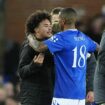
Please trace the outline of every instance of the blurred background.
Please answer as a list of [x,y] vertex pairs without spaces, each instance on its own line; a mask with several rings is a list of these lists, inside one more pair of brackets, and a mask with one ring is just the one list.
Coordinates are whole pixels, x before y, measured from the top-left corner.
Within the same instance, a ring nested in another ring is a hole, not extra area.
[[[99,43],[100,43],[101,36],[103,31],[105,28],[105,0],[0,0],[0,105],[3,105],[4,100],[7,99],[6,101],[6,105],[18,105],[17,100],[18,102],[18,96],[17,94],[19,90],[19,79],[17,74],[17,70],[19,58],[19,53],[20,47],[25,37],[25,22],[27,18],[31,13],[36,11],[37,10],[44,10],[42,9],[49,11],[50,13],[52,9],[56,7],[72,7],[76,9],[78,14],[78,17],[77,28],[82,31],[88,35],[94,40]],[[16,97],[16,98],[14,97],[15,95]],[[96,56],[97,58],[97,53]]]

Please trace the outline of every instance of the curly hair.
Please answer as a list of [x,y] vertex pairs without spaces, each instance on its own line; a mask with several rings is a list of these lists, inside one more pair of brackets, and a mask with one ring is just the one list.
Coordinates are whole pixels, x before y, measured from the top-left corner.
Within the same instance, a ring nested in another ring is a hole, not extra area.
[[41,22],[46,19],[48,19],[51,23],[51,16],[48,12],[44,11],[41,11],[39,10],[33,13],[27,18],[25,28],[26,26],[26,34],[28,35],[30,33],[35,33],[34,29],[39,26],[40,22]]

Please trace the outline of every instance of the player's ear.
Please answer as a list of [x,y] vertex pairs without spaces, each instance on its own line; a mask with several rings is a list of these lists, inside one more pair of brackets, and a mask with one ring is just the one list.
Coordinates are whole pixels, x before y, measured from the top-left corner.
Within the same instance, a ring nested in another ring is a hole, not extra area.
[[67,20],[63,19],[61,21],[62,25],[64,25],[66,21]]

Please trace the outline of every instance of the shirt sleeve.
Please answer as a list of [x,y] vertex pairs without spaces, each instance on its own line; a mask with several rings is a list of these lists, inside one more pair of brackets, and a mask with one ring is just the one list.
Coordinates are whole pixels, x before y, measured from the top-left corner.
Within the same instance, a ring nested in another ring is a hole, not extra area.
[[88,52],[94,52],[96,50],[97,46],[96,42],[91,39],[92,38],[87,37],[88,45]]
[[48,48],[52,54],[53,53],[59,51],[61,51],[64,47],[64,41],[61,35],[62,34],[57,34],[53,36],[47,40],[44,41],[44,45],[45,43],[48,47]]

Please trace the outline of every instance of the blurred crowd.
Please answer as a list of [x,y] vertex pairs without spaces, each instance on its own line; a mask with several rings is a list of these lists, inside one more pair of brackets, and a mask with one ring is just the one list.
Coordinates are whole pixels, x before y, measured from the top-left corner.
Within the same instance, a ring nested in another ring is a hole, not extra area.
[[[6,40],[5,38],[4,45],[3,64],[3,69],[0,76],[0,105],[17,105],[21,104],[19,102],[19,83],[20,85],[18,74],[17,72],[19,59],[19,55],[20,47],[21,45],[17,42],[10,40],[7,38]],[[105,28],[105,6],[103,6],[101,11],[100,14],[96,14],[94,17],[90,18],[87,19],[85,15],[87,14],[83,13],[78,19],[77,26],[77,28],[88,35],[95,41],[99,43],[100,43],[102,33]],[[97,58],[97,53],[95,53],[95,57]],[[78,12],[81,12],[77,10],[78,14],[81,14]]]

